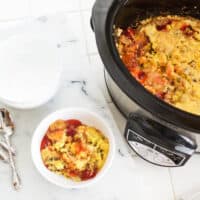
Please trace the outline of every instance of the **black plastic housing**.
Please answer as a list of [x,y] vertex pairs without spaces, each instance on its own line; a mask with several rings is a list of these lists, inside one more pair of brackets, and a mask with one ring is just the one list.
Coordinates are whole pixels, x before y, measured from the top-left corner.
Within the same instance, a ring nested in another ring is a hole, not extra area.
[[191,16],[196,18],[200,18],[200,1],[194,0],[181,0],[177,1],[171,0],[128,0],[97,0],[94,6],[93,10],[91,23],[95,34],[98,48],[100,55],[108,73],[123,92],[142,109],[141,110],[147,113],[157,121],[167,126],[172,126],[174,130],[176,127],[179,132],[183,131],[184,132],[200,134],[200,116],[185,112],[166,103],[150,93],[131,76],[119,57],[114,41],[113,28],[115,26],[125,27],[131,24],[133,25],[137,23],[137,21],[152,16],[174,14],[184,16]]

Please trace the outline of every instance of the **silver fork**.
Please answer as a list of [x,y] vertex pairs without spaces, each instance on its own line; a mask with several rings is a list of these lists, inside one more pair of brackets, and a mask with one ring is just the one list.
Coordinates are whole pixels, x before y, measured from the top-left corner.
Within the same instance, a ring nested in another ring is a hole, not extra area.
[[12,183],[15,190],[17,190],[20,188],[21,182],[20,184],[20,179],[15,166],[14,160],[11,149],[10,137],[14,134],[14,124],[9,113],[6,109],[0,109],[0,131],[4,133],[4,137],[6,144],[8,148],[9,162],[12,172]]

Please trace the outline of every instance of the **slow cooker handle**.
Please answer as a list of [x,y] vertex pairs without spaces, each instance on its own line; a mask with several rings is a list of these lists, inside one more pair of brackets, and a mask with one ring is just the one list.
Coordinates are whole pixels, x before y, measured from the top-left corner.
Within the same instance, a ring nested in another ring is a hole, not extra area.
[[181,134],[167,127],[166,127],[155,121],[139,114],[133,113],[129,115],[125,131],[125,138],[131,148],[141,157],[147,161],[154,164],[167,167],[175,167],[182,166],[185,164],[195,151],[197,147],[196,142],[192,139]]

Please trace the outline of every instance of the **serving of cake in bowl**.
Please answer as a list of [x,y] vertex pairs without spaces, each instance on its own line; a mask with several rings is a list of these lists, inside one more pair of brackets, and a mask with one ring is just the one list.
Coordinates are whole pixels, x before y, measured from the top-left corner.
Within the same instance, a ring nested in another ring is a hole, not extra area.
[[96,175],[100,170],[103,166],[107,157],[109,149],[109,142],[107,138],[100,131],[93,127],[83,124],[79,120],[71,119],[69,120],[58,120],[52,123],[49,127],[41,143],[41,155],[45,166],[51,171],[77,181],[81,181],[90,179],[96,176]]
[[108,124],[97,114],[83,108],[68,108],[53,113],[48,116],[40,123],[35,132],[32,141],[31,152],[32,150],[32,158],[35,165],[38,170],[46,179],[55,184],[65,188],[81,188],[94,183],[101,178],[110,167],[113,159],[115,148],[114,136]]

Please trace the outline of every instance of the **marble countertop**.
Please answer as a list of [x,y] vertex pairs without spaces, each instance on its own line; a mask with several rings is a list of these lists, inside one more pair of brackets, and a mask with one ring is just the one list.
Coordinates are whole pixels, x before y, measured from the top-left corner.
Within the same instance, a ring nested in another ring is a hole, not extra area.
[[[15,120],[16,128],[16,133],[12,139],[17,151],[17,159],[16,161],[22,181],[22,186],[21,190],[17,192],[12,190],[10,179],[10,168],[5,164],[0,161],[0,184],[1,198],[8,200],[33,200],[37,199],[50,200],[64,200],[68,199],[79,200],[86,200],[90,199],[97,200],[165,200],[178,200],[183,196],[189,196],[194,193],[200,191],[200,180],[199,176],[200,156],[195,154],[185,167],[173,169],[165,168],[154,166],[144,161],[130,152],[122,137],[123,132],[126,121],[116,108],[108,95],[105,85],[103,74],[104,67],[98,54],[93,34],[90,28],[89,20],[90,16],[90,11],[93,0],[89,0],[84,3],[80,0],[79,4],[73,3],[71,11],[70,9],[66,12],[60,12],[56,14],[43,16],[36,19],[29,17],[14,21],[0,21],[0,41],[4,40],[14,33],[20,26],[25,27],[35,20],[39,23],[55,27],[60,34],[56,39],[61,48],[60,55],[62,59],[62,64],[64,69],[61,86],[55,97],[45,105],[35,109],[29,110],[20,110],[8,108],[12,113]],[[110,170],[98,183],[91,187],[79,190],[68,190],[60,188],[46,181],[36,170],[31,159],[30,146],[33,133],[39,122],[48,114],[58,109],[72,106],[80,106],[89,107],[96,110],[99,114],[106,115],[110,124],[112,124],[117,146],[115,158],[112,166]]]

